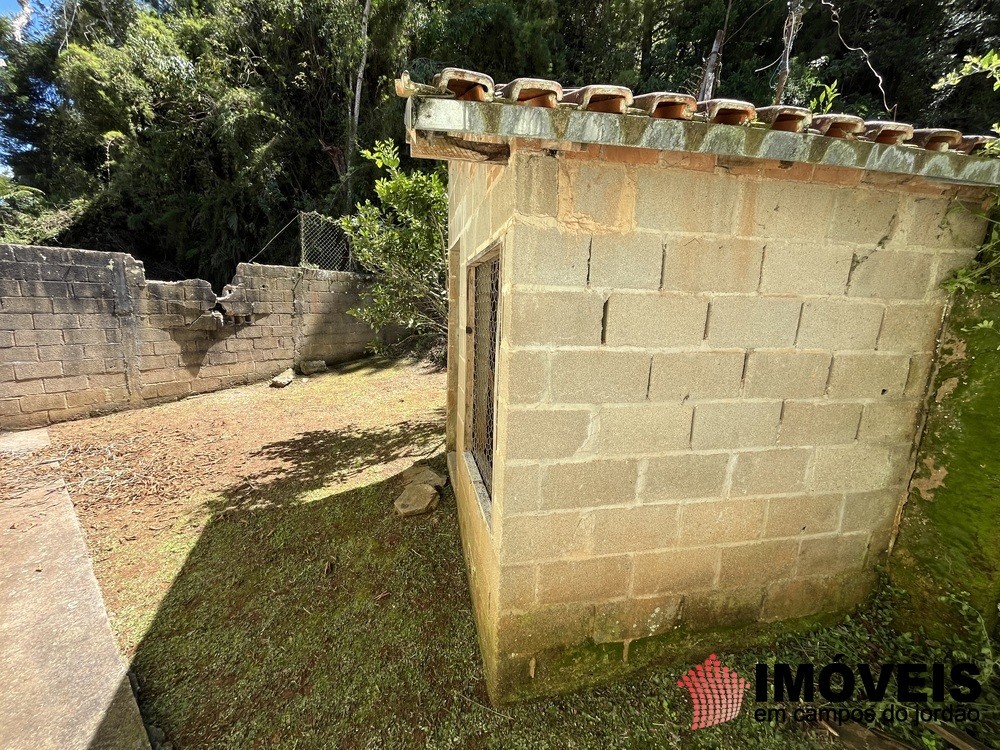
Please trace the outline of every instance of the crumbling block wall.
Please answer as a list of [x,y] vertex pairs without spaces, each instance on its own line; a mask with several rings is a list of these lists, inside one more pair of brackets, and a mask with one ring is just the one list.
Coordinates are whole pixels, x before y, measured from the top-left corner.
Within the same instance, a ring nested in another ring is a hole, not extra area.
[[[485,620],[493,650],[484,649],[492,695],[498,700],[579,685],[587,658],[600,674],[640,661],[657,636],[794,618],[847,609],[867,593],[873,565],[886,549],[911,472],[915,439],[947,297],[939,284],[949,273],[971,261],[984,235],[984,222],[959,205],[983,199],[981,191],[852,170],[598,146],[558,154],[515,147],[505,177],[515,186],[513,227],[505,234],[496,457],[489,546],[497,564]],[[462,375],[458,377],[457,459],[461,458]],[[461,199],[475,203],[479,184],[454,187]]]
[[241,263],[232,284],[217,296],[203,279],[176,282],[146,281],[143,265],[129,255],[57,248],[0,245],[0,429],[31,427],[210,391],[267,378],[301,361],[319,358],[332,364],[361,356],[375,335],[347,310],[363,305],[364,279],[356,274]]

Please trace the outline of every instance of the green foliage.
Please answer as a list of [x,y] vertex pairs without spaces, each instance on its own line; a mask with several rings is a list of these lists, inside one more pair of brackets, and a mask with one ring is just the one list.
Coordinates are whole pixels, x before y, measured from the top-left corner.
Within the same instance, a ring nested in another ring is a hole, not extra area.
[[340,224],[351,239],[355,261],[375,276],[367,306],[352,313],[377,330],[401,327],[419,336],[442,341],[447,334],[447,193],[442,169],[431,172],[406,172],[401,169],[397,147],[390,141],[381,141],[371,150],[362,151],[363,156],[387,175],[374,182],[378,205],[368,200],[358,205],[355,215],[341,219]]
[[[364,3],[359,0],[157,0],[60,0],[38,7],[23,42],[14,40],[8,21],[0,27],[0,160],[11,168],[17,183],[45,192],[38,214],[70,219],[35,224],[43,241],[133,252],[155,277],[204,276],[217,283],[228,281],[236,263],[269,246],[264,262],[295,262],[296,242],[292,232],[275,236],[299,210],[339,216],[372,195],[378,167],[358,154],[358,144],[402,138],[403,103],[392,95],[391,79],[407,66],[422,81],[447,64],[481,69],[500,81],[523,75],[554,77],[565,84],[622,83],[637,90],[697,90],[716,32],[727,30],[716,94],[765,103],[772,98],[786,4],[753,0],[601,1],[547,0],[373,0],[367,39],[361,34]],[[842,0],[835,17],[828,2],[809,5],[795,46],[786,102],[981,132],[1000,119],[1000,99],[993,88],[997,57],[986,51],[1000,48],[1000,18],[988,0]],[[355,86],[363,50],[367,50],[356,133],[353,123]],[[941,88],[930,88],[969,54],[966,65]],[[869,50],[879,81],[859,48]]]
[[959,69],[949,72],[936,83],[932,88],[939,90],[958,85],[964,79],[973,75],[984,74],[993,80],[993,91],[1000,91],[1000,54],[995,50],[991,50],[984,55],[966,55],[962,65]]
[[823,114],[829,114],[833,109],[835,100],[841,95],[837,88],[839,83],[835,80],[830,84],[817,83],[814,87],[820,89],[818,95],[810,101],[809,107],[814,113]]
[[[992,88],[994,92],[1000,91],[1000,54],[995,50],[991,50],[984,55],[966,55],[962,66],[956,70],[950,71],[932,87],[936,90],[948,90],[954,88],[970,77],[980,75],[984,75],[987,80],[992,80]],[[996,140],[987,144],[984,150],[985,155],[989,156],[1000,157],[1000,140]],[[1000,122],[994,122],[991,129],[1000,135]]]

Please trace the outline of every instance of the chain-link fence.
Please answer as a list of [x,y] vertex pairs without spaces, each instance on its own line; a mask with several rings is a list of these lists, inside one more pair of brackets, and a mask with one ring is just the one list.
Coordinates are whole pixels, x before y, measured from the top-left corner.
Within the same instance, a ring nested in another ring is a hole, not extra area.
[[335,219],[315,212],[300,212],[298,217],[300,233],[300,265],[304,267],[340,271],[355,271],[349,238]]

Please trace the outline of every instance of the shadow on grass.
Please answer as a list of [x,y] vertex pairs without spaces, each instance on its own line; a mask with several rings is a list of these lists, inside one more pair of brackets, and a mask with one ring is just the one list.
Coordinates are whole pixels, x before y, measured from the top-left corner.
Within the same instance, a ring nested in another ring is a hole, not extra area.
[[[435,722],[434,712],[458,700],[457,692],[480,704],[486,701],[461,553],[453,498],[447,492],[437,513],[414,519],[400,519],[391,503],[403,486],[398,476],[304,503],[302,494],[399,458],[424,456],[440,442],[441,418],[437,416],[373,430],[317,431],[261,448],[261,457],[282,459],[281,468],[262,472],[223,492],[209,521],[162,602],[131,663],[140,687],[140,704],[147,723],[162,729],[174,748],[340,747],[391,746],[417,745]],[[90,748],[116,748],[116,724],[109,715]],[[439,472],[445,469],[441,453],[431,462]]]

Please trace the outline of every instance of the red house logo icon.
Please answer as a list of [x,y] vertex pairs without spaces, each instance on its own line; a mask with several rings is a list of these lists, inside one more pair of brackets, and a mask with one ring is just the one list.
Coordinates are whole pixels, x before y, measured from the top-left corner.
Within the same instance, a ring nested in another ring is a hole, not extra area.
[[734,718],[741,710],[746,689],[749,683],[728,667],[722,666],[715,654],[711,654],[705,661],[685,673],[676,684],[689,690],[693,705],[692,729],[695,730],[723,723]]

